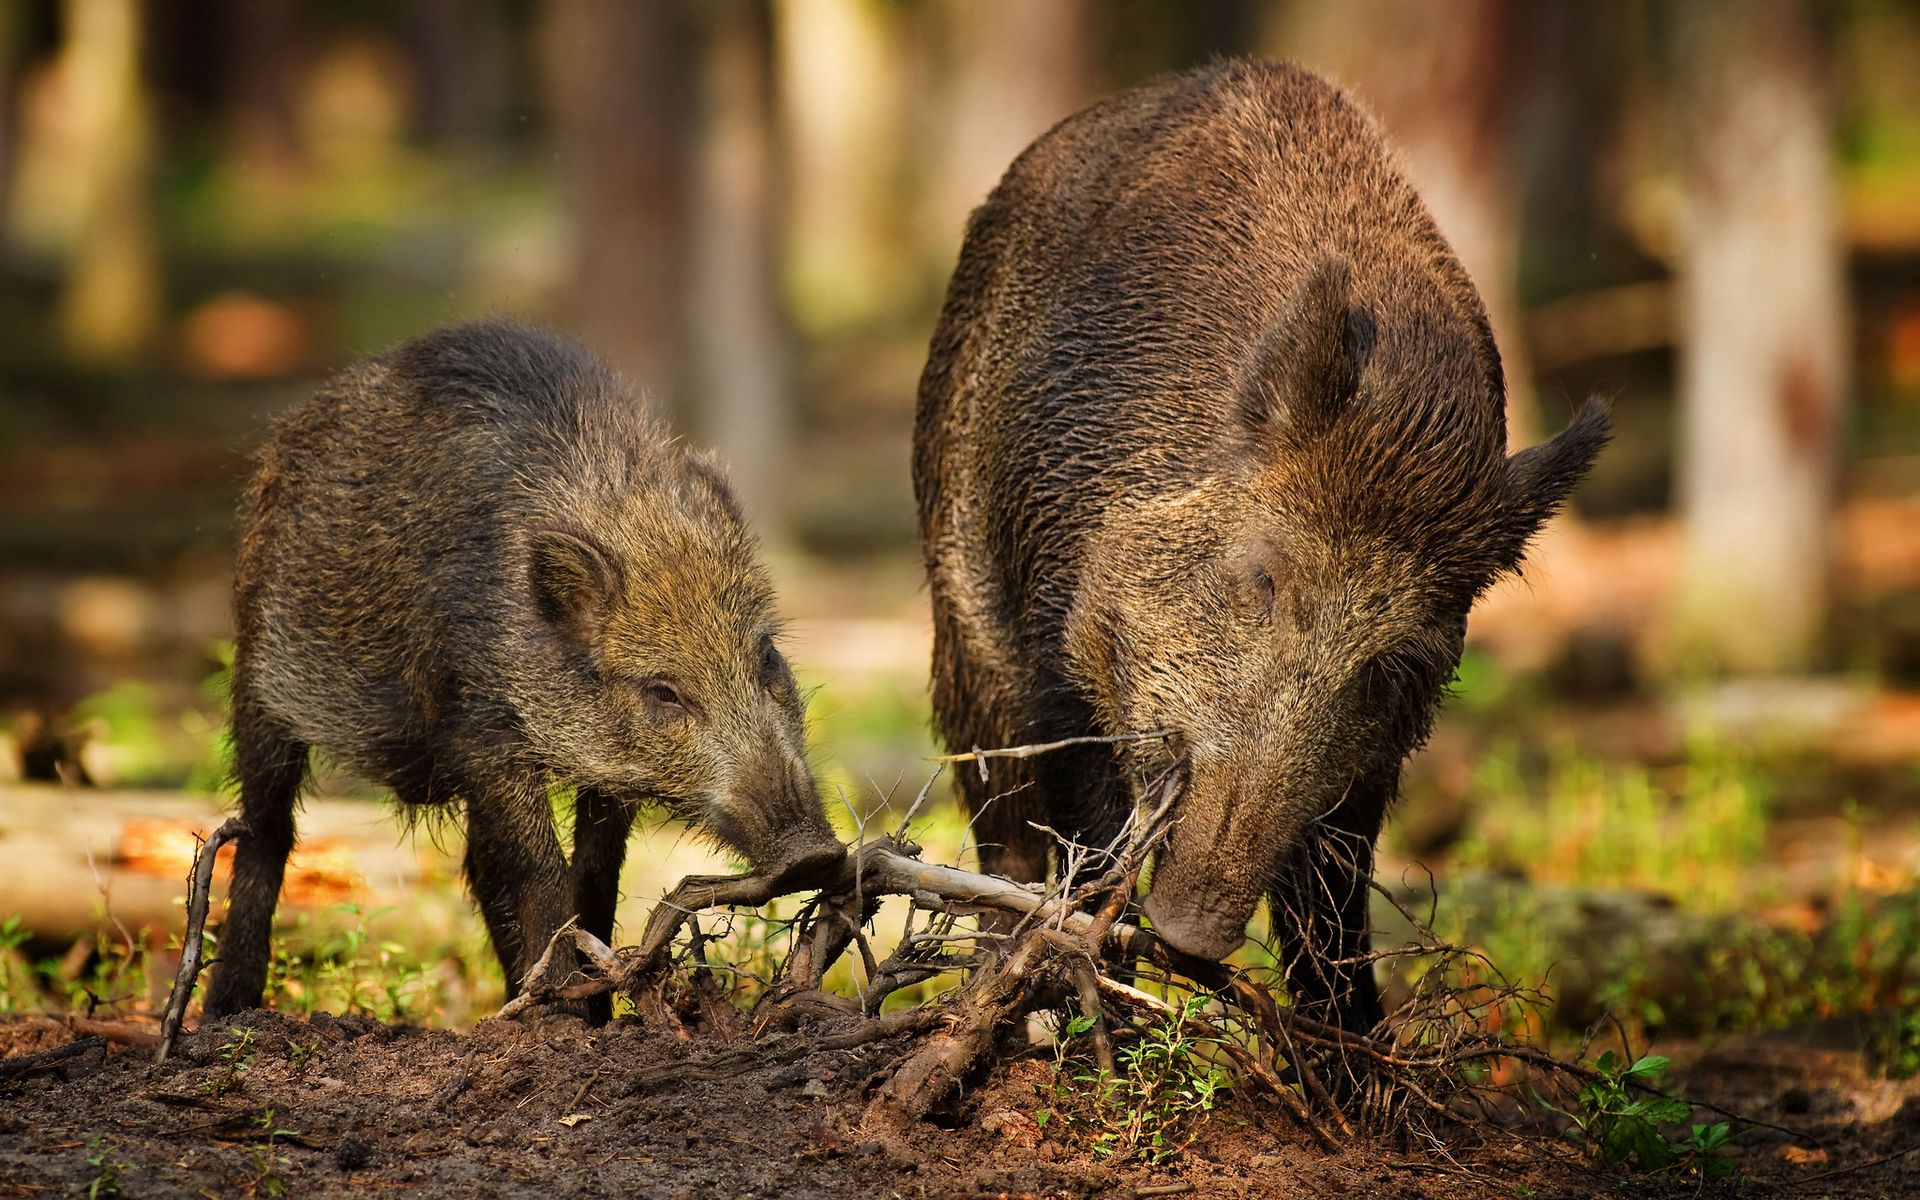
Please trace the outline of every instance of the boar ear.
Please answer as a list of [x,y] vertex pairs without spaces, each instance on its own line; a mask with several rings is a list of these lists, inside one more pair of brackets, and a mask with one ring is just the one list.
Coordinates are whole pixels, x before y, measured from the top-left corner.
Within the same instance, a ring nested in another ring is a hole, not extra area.
[[534,533],[530,546],[529,567],[534,597],[542,614],[554,627],[579,644],[588,645],[596,639],[614,598],[616,575],[611,561],[601,548],[588,539],[558,530],[544,530]]
[[1509,536],[1502,563],[1503,571],[1516,568],[1525,551],[1527,541],[1562,504],[1586,474],[1610,436],[1610,421],[1607,404],[1598,398],[1586,400],[1567,427],[1547,441],[1512,454],[1506,464],[1510,500]]
[[1368,323],[1349,307],[1349,270],[1345,261],[1326,256],[1309,271],[1290,300],[1285,316],[1269,333],[1254,359],[1239,398],[1241,420],[1260,442],[1270,445],[1277,439],[1298,446],[1328,429],[1357,391],[1361,366],[1367,350]]

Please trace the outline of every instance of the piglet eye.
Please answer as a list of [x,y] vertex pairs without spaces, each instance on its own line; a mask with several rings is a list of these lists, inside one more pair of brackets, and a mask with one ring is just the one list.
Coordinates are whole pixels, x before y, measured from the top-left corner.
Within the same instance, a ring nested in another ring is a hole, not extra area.
[[761,651],[760,674],[762,685],[769,688],[777,687],[785,677],[784,662],[770,638],[762,641]]
[[670,682],[656,679],[648,681],[643,687],[643,692],[648,700],[664,709],[675,711],[683,711],[685,707],[684,699],[680,691]]

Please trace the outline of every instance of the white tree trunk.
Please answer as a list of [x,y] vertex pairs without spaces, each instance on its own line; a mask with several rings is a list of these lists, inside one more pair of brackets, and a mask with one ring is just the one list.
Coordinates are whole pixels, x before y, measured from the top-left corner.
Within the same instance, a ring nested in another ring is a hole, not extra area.
[[755,523],[776,522],[784,499],[783,461],[793,439],[791,353],[778,291],[778,253],[774,205],[768,39],[763,5],[755,0],[734,0],[710,7],[699,85],[700,119],[691,226],[688,335],[692,370],[691,406],[695,436],[721,454],[737,496]]
[[1754,0],[1683,5],[1678,78],[1688,214],[1680,268],[1682,436],[1679,494],[1687,532],[1682,647],[1719,669],[1740,673],[1805,670],[1819,662],[1829,616],[1833,518],[1846,385],[1844,248],[1840,234],[1832,117],[1813,13],[1800,0]]
[[62,82],[76,132],[74,170],[81,179],[78,236],[59,304],[59,322],[67,349],[83,358],[125,359],[147,348],[156,333],[162,305],[159,257],[148,192],[151,133],[141,71],[144,7],[133,0],[68,0],[63,10],[67,37],[61,60]]

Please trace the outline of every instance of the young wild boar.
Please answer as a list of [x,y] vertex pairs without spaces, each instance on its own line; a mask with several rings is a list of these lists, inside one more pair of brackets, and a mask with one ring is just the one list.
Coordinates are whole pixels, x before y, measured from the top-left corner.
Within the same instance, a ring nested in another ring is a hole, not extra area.
[[1357,1028],[1382,1015],[1371,969],[1350,961],[1365,951],[1372,848],[1400,776],[1460,658],[1469,607],[1494,578],[1517,569],[1528,540],[1581,478],[1606,438],[1606,414],[1591,403],[1552,441],[1507,457],[1501,361],[1478,295],[1365,113],[1341,91],[1292,64],[1225,61],[1116,96],[1064,121],[1027,150],[972,219],[919,388],[914,473],[934,614],[934,709],[939,730],[955,749],[1170,729],[1173,739],[1059,753],[962,780],[987,869],[1030,881],[1046,874],[1050,826],[1084,844],[1104,845],[1132,809],[1137,773],[1184,753],[1190,781],[1144,905],[1156,931],[1177,950],[1213,960],[1233,952],[1263,894],[1300,919],[1281,922],[1293,1002]]
[[[683,450],[607,365],[562,337],[498,321],[438,331],[349,371],[276,424],[247,490],[236,576],[237,642],[232,691],[234,751],[244,820],[208,1015],[256,1006],[265,980],[272,917],[295,832],[293,809],[314,748],[392,790],[404,806],[463,804],[467,821],[466,873],[512,993],[567,917],[608,938],[634,808],[654,800],[771,873],[795,876],[838,862],[844,852],[828,826],[804,753],[804,706],[776,642],[770,585],[723,476],[710,460]],[[555,782],[578,788],[571,868],[556,835],[548,797]]]

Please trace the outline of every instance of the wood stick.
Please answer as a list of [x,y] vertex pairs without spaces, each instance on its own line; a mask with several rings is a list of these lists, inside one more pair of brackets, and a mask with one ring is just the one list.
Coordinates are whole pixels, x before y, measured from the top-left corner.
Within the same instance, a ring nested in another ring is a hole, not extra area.
[[164,1063],[171,1051],[200,971],[205,925],[210,905],[211,881],[218,850],[229,841],[251,832],[239,818],[228,818],[197,850],[189,878],[188,911],[182,946],[182,955],[163,1018],[155,1056],[155,1063]]
[[[1006,912],[1031,918],[1084,938],[1104,924],[1104,941],[1124,949],[1147,937],[1139,927],[1072,908],[1065,897],[1045,893],[1003,878],[922,861],[899,852],[898,843],[888,838],[865,844],[845,861],[825,889],[830,897],[851,894],[856,904],[881,895],[908,895],[950,905]],[[637,949],[621,957],[598,940],[568,925],[555,936],[528,979],[541,979],[556,942],[572,939],[605,975],[600,990],[631,990],[658,976],[673,940],[689,919],[706,908],[762,905],[776,896],[811,889],[805,884],[788,885],[757,873],[730,876],[695,876],[685,879],[653,909]],[[530,987],[495,1014],[509,1019],[553,998],[537,987]],[[803,957],[809,979],[795,983],[815,987],[827,963],[810,950]],[[842,930],[847,940],[835,936],[831,942],[842,946],[852,941],[851,930]]]
[[53,1067],[67,1060],[107,1046],[107,1039],[101,1036],[88,1036],[49,1050],[22,1056],[0,1058],[0,1080]]
[[969,752],[931,757],[930,761],[942,764],[972,762],[981,762],[992,759],[1026,759],[1066,748],[1087,745],[1112,745],[1173,737],[1176,731],[1169,729],[1152,731],[1100,736],[1077,736],[1050,742],[991,749],[975,749]]

